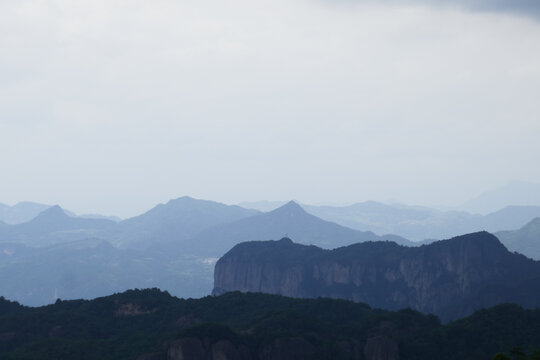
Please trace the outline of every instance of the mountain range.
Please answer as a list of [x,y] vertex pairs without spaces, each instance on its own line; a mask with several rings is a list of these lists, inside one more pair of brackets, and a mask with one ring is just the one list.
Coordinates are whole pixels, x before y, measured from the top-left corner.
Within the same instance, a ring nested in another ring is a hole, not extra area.
[[461,205],[459,209],[473,213],[488,214],[509,205],[530,206],[540,206],[540,184],[536,183],[520,181],[513,181],[505,185],[483,193]]
[[[0,223],[4,223],[12,225],[28,222],[38,216],[38,215],[52,206],[33,202],[21,202],[11,206],[0,203]],[[63,209],[66,214],[72,217],[86,218],[91,219],[103,219],[115,221],[120,221],[121,219],[116,216],[108,216],[97,214],[89,214],[77,215],[69,210]]]
[[505,244],[505,245],[509,250],[518,252],[536,260],[540,260],[540,218],[535,218],[523,227],[514,231],[501,231],[494,234]]
[[0,203],[0,222],[8,224],[16,224],[23,223],[29,221],[34,218],[40,213],[50,207],[50,205],[48,205],[30,202],[21,202],[13,206],[10,206]]
[[[540,216],[540,206],[526,205],[503,206],[485,215],[475,214],[463,211],[441,210],[427,207],[396,204],[385,204],[373,201],[368,201],[345,206],[319,206],[300,204],[307,212],[320,218],[356,230],[374,233],[378,235],[394,234],[412,241],[439,240],[459,235],[483,230],[493,232],[519,229],[534,218]],[[116,217],[97,215],[84,215],[76,216],[73,212],[63,209],[66,214],[73,217],[116,221],[119,225],[114,234],[110,234],[105,237],[116,245],[130,247],[141,246],[150,241],[180,241],[192,238],[202,231],[213,226],[232,222],[249,216],[272,211],[288,202],[274,201],[244,202],[237,206],[231,206],[214,202],[182,197],[159,205],[143,214],[123,221]],[[31,220],[50,206],[26,202],[10,207],[0,204],[0,228],[3,222],[7,224],[17,224]],[[509,185],[499,191],[506,192],[516,187]],[[515,202],[519,203],[520,198],[514,198]],[[530,200],[529,204],[540,204]],[[534,188],[534,184],[528,186]]]
[[47,246],[58,243],[67,242],[92,238],[101,238],[106,239],[114,230],[117,225],[114,221],[103,219],[93,219],[74,217],[68,215],[63,209],[58,206],[51,206],[30,221],[18,224],[0,227],[0,242],[6,242],[24,244],[30,246]]
[[[299,243],[318,246],[328,249],[360,242],[369,241],[390,240],[400,244],[413,245],[409,241],[401,237],[393,235],[378,236],[372,232],[364,232],[348,228],[319,218],[308,213],[299,205],[292,200],[275,210],[209,228],[199,233],[189,244],[191,250],[198,254],[216,256],[221,256],[234,245],[240,242],[252,240],[265,240],[287,236],[294,237]],[[173,248],[179,243],[172,243]]]
[[540,217],[540,206],[508,206],[487,215],[472,214],[462,211],[443,211],[430,208],[404,205],[389,205],[371,201],[342,207],[328,206],[318,206],[302,205],[308,212],[325,220],[332,221],[344,226],[363,231],[370,231],[380,234],[396,234],[413,241],[422,241],[428,239],[443,239],[463,234],[485,230],[491,232],[518,229],[536,217]]
[[111,240],[116,245],[123,248],[145,248],[152,244],[169,242],[182,243],[197,236],[201,232],[212,227],[260,214],[259,211],[244,208],[234,205],[227,205],[211,201],[195,199],[187,196],[172,200],[164,204],[160,204],[141,215],[119,222],[117,230]]
[[[277,209],[266,213],[183,196],[159,205],[139,216],[121,221],[105,219],[79,217],[57,206],[49,206],[30,221],[17,224],[0,223],[0,294],[27,304],[38,305],[53,302],[56,295],[64,298],[93,297],[129,288],[154,286],[166,289],[179,296],[199,297],[210,293],[213,285],[212,269],[217,259],[239,242],[254,240],[267,240],[288,236],[300,243],[330,249],[360,242],[388,240],[402,245],[417,246],[421,244],[395,235],[378,235],[370,231],[359,231],[312,215],[295,202],[289,202]],[[533,231],[527,230],[528,238],[522,232],[513,236],[515,240],[505,233],[496,233],[504,243],[512,242],[518,245],[507,244],[511,250],[520,251],[531,257],[537,256],[540,248]],[[381,204],[369,203],[361,205],[362,212],[374,214]],[[507,209],[491,217],[502,222],[506,221]],[[101,281],[93,281],[91,273],[100,274]],[[526,208],[523,218],[534,214]],[[402,216],[390,213],[389,218]],[[528,246],[520,246],[527,239]],[[64,272],[59,271],[64,263]],[[514,208],[513,213],[522,208]]]
[[[191,297],[200,297],[210,293],[212,288],[212,270],[217,258],[239,242],[246,239],[269,239],[289,233],[308,243],[331,248],[362,241],[384,239],[374,234],[349,229],[308,214],[294,202],[288,203],[281,208],[265,214],[239,207],[183,197],[155,207],[141,216],[119,222],[103,219],[89,219],[70,216],[58,206],[51,206],[27,223],[0,226],[0,294],[27,304],[38,305],[50,303],[58,296],[65,299],[94,297],[131,288],[158,287],[165,289],[178,296]],[[383,238],[408,244],[406,239],[395,236],[388,236]]]

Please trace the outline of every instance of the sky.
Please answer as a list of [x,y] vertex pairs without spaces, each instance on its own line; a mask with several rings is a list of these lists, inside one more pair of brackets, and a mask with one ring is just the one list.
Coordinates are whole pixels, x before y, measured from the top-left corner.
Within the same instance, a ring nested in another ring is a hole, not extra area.
[[76,212],[133,216],[169,199],[185,195],[229,203],[245,201],[296,199],[305,203],[350,203],[367,200],[394,201],[420,205],[457,205],[481,193],[514,180],[540,183],[540,4],[536,1],[323,0],[158,0],[154,1],[80,0],[4,0],[0,2],[0,203],[11,204],[26,200],[59,205]]

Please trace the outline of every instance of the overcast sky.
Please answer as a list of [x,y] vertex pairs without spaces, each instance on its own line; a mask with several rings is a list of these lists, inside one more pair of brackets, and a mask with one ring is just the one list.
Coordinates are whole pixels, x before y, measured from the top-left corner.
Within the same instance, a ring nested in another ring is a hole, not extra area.
[[61,205],[76,212],[114,214],[124,217],[138,214],[160,202],[183,195],[231,203],[247,200],[294,198],[307,203],[394,200],[414,204],[458,204],[482,192],[514,180],[540,182],[540,22],[538,1],[442,2],[441,6],[427,6],[428,1],[220,0],[137,1],[85,0],[2,0],[0,8],[0,202],[10,204],[25,200]]

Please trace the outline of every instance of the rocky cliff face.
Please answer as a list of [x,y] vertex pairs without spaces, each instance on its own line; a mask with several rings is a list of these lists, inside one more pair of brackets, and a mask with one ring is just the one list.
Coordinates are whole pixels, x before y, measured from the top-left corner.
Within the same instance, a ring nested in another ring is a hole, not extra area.
[[468,315],[478,309],[505,302],[513,302],[529,307],[540,306],[540,264],[521,255],[509,252],[494,236],[486,232],[479,232],[415,248],[403,247],[391,242],[371,242],[357,244],[332,250],[324,250],[316,247],[294,244],[289,238],[276,241],[243,243],[236,246],[217,262],[214,275],[214,294],[237,290],[278,294],[294,297],[323,297],[342,298],[392,310],[409,307],[423,312],[437,314],[444,322]]

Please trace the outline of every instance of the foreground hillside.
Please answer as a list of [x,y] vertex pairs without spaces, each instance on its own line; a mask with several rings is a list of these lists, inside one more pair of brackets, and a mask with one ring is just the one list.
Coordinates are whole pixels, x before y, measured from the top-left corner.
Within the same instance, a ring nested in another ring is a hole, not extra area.
[[506,302],[512,302],[528,307],[540,306],[540,263],[519,254],[509,252],[496,237],[486,232],[478,232],[418,247],[406,247],[390,242],[365,242],[331,250],[297,244],[286,238],[279,241],[249,242],[237,245],[217,262],[214,274],[214,294],[237,290],[269,293],[295,297],[329,297],[364,302],[372,306],[393,310],[409,307],[425,313],[432,313],[447,321],[466,316],[479,309]]
[[186,300],[178,299],[156,289],[148,290],[134,290],[93,300],[58,301],[53,305],[37,308],[27,308],[0,298],[0,359],[187,359],[193,360],[212,359],[363,359],[367,360],[384,359],[460,359],[489,360],[499,351],[507,351],[518,346],[530,352],[540,341],[540,310],[525,310],[515,305],[502,305],[475,313],[473,316],[442,326],[436,317],[423,315],[410,309],[394,312],[373,309],[366,305],[342,300],[322,299],[295,299],[272,295],[233,292],[221,296]]

